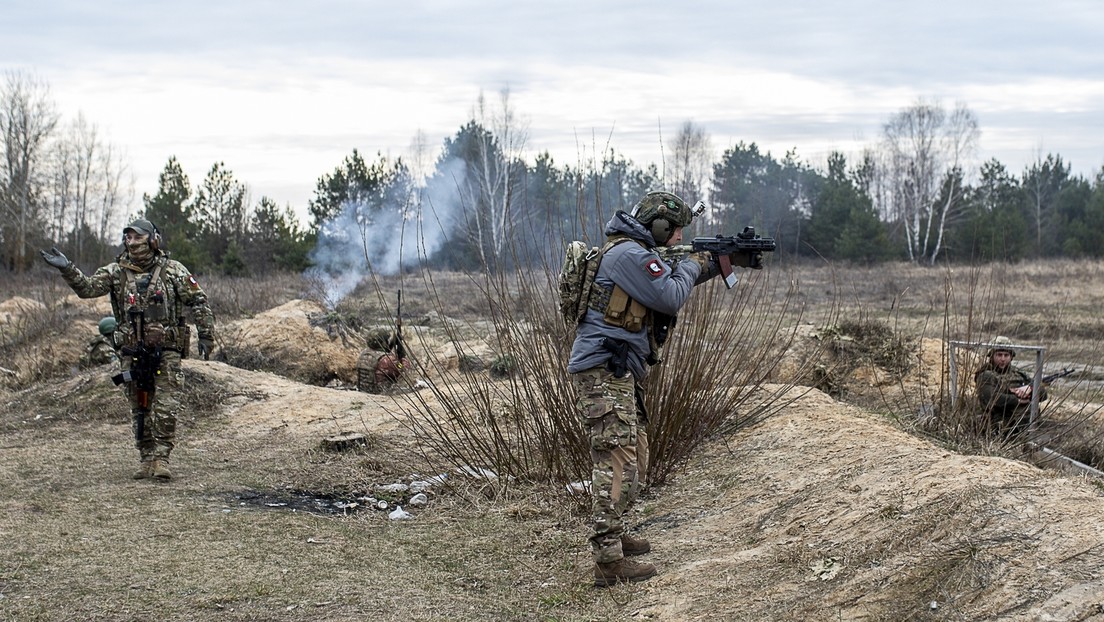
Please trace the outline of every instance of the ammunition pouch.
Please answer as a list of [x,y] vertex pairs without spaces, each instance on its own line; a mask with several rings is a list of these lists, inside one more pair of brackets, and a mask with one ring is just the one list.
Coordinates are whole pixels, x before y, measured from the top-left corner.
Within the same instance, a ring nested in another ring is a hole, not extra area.
[[[143,327],[143,344],[152,348],[159,348],[179,351],[182,357],[186,356],[190,342],[190,332],[186,326],[175,326],[166,327],[158,323],[151,323]],[[132,332],[117,331],[112,338],[117,349],[126,348],[128,352],[133,352],[138,343],[138,336]]]
[[638,332],[645,326],[648,309],[643,305],[631,297],[617,284],[610,290],[595,286],[588,302],[588,306],[603,313],[604,322],[609,325],[622,328],[630,332]]
[[160,323],[154,322],[144,326],[143,342],[149,347],[157,348],[165,345],[166,330]]
[[174,342],[182,358],[187,358],[190,350],[190,343],[191,331],[187,326],[182,323],[174,328],[170,328],[174,335]]

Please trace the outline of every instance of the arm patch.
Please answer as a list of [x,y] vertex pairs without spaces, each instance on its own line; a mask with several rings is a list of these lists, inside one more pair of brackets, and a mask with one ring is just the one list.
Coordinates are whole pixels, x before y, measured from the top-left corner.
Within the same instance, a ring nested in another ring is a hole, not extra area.
[[651,258],[645,265],[645,272],[653,279],[661,277],[665,275],[667,271],[666,265],[656,258]]
[[200,287],[197,281],[193,275],[189,274],[186,280],[192,290],[198,290]]

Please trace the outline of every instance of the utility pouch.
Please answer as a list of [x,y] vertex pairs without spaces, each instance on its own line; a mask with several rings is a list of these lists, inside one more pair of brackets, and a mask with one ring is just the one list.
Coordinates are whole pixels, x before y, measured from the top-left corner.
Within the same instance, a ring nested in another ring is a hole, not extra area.
[[159,347],[163,345],[165,341],[165,328],[159,323],[155,322],[147,324],[144,328],[144,343],[150,347]]
[[604,315],[604,320],[607,324],[625,329],[631,332],[638,332],[644,326],[644,318],[648,309],[632,298],[619,285],[614,285]]
[[187,358],[190,350],[190,341],[191,331],[182,318],[181,318],[176,328],[176,344],[180,351],[181,358]]

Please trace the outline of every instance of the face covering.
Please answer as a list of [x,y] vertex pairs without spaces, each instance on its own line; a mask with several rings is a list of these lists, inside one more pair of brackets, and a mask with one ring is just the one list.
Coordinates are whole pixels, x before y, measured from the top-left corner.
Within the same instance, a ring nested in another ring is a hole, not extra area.
[[143,240],[138,242],[127,244],[128,255],[133,262],[140,266],[146,265],[153,259],[153,252],[149,245],[148,240]]

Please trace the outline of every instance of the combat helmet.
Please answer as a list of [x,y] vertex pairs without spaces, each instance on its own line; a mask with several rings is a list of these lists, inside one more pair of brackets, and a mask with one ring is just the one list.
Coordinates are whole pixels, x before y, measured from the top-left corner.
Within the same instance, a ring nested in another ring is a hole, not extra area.
[[682,199],[672,193],[664,191],[653,191],[644,195],[631,211],[631,215],[635,218],[649,230],[658,245],[663,246],[669,240],[676,228],[687,226],[691,223],[693,216],[691,209]]
[[988,353],[988,357],[991,358],[994,353],[1002,351],[1010,353],[1014,359],[1016,352],[1010,347],[1002,347],[1004,346],[1012,346],[1012,340],[1005,336],[999,336],[994,339],[993,346]]
[[115,318],[111,316],[106,316],[100,320],[98,326],[98,330],[101,335],[107,336],[113,334],[117,327],[117,322]]

